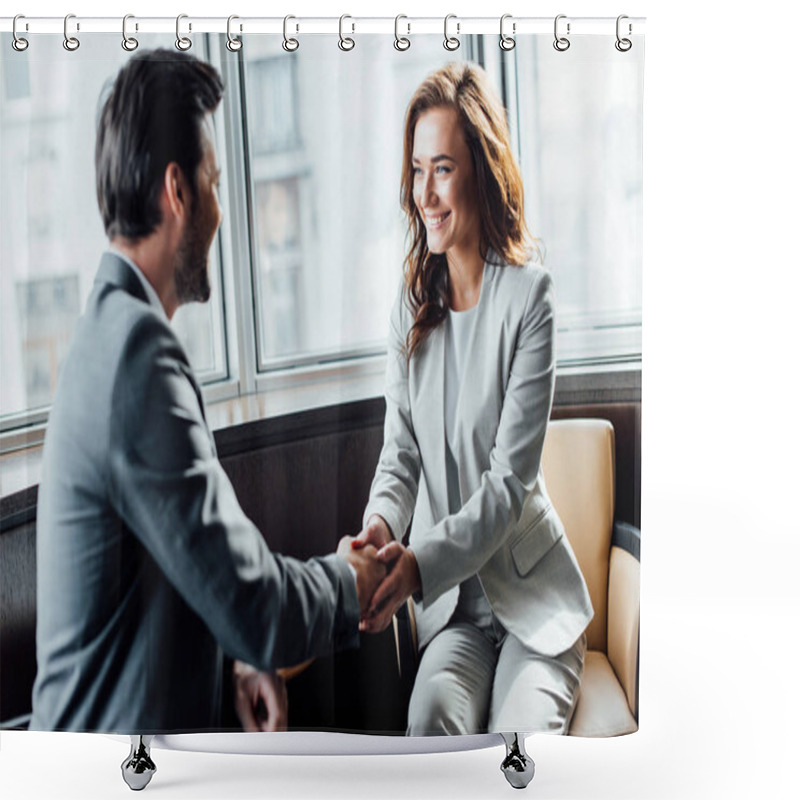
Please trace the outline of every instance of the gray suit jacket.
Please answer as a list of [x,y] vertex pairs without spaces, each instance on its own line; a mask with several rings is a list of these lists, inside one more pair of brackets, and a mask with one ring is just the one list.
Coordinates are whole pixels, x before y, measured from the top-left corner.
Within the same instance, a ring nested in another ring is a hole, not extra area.
[[523,268],[498,264],[491,252],[484,273],[476,320],[457,405],[455,434],[462,507],[458,514],[448,515],[444,417],[445,325],[435,329],[407,365],[403,347],[413,320],[401,290],[391,316],[384,444],[363,520],[377,512],[387,521],[395,537],[402,538],[413,516],[410,544],[419,565],[422,589],[416,616],[421,647],[446,625],[457,605],[459,583],[477,573],[494,613],[506,628],[530,648],[546,655],[558,655],[576,642],[593,616],[588,590],[560,520],[547,495],[540,464],[555,382],[555,332],[552,282],[548,272],[531,264]]
[[123,260],[107,252],[102,260],[91,295],[60,376],[46,436],[37,523],[37,675],[34,687],[32,729],[112,731],[129,734],[219,728],[222,650],[264,670],[297,663],[332,649],[357,645],[359,610],[354,580],[346,563],[334,555],[304,563],[272,554],[239,506],[232,487],[217,458],[213,437],[206,424],[200,392],[182,347],[161,314],[149,305],[141,281]]

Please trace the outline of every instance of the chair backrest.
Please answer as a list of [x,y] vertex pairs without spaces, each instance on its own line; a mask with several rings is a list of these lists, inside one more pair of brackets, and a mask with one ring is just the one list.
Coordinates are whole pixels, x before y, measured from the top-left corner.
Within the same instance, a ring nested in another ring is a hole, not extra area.
[[607,652],[607,619],[609,562],[614,516],[615,476],[614,450],[614,429],[609,421],[596,419],[565,419],[549,422],[544,445],[542,463],[547,491],[564,525],[567,536],[577,558],[590,592],[595,614],[587,630],[587,645],[589,649]]

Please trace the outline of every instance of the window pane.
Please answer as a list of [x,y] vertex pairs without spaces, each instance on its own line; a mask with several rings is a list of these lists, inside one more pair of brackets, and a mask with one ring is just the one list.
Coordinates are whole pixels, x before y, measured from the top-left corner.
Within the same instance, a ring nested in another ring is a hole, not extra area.
[[615,51],[613,37],[584,36],[566,53],[556,52],[549,36],[518,37],[515,52],[518,76],[520,155],[526,194],[526,216],[533,233],[540,238],[557,288],[560,362],[638,359],[641,355],[642,233],[642,95],[643,51],[641,46],[623,54]]
[[254,273],[260,369],[383,346],[392,302],[401,278],[406,225],[398,202],[405,108],[417,86],[428,73],[461,55],[445,53],[439,36],[415,36],[411,50],[399,54],[384,35],[359,35],[354,51],[344,54],[338,49],[336,36],[303,37],[299,50],[287,54],[276,37],[255,37],[245,49],[245,89],[250,168],[250,192],[254,221]]
[[[94,159],[95,125],[101,92],[129,56],[121,49],[119,36],[93,34],[82,39],[80,50],[69,54],[62,48],[62,35],[38,35],[29,50],[18,53],[8,46],[0,54],[0,279],[0,355],[3,359],[0,386],[0,418],[50,405],[60,364],[67,352],[77,318],[86,304],[101,255],[107,245],[96,201]],[[197,369],[216,375],[225,372],[219,266],[215,257],[212,277],[216,290],[211,304],[187,307],[175,316],[178,335],[192,327],[189,355]],[[174,36],[148,36],[148,46],[174,47]],[[198,39],[195,44],[202,54],[202,41]]]

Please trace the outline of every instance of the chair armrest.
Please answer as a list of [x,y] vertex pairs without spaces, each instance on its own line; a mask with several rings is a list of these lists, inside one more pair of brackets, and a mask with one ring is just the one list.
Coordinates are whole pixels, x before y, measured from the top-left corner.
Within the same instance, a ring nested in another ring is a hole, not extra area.
[[615,522],[610,557],[608,595],[608,658],[623,688],[632,714],[638,720],[638,696],[640,597],[640,530],[626,523]]

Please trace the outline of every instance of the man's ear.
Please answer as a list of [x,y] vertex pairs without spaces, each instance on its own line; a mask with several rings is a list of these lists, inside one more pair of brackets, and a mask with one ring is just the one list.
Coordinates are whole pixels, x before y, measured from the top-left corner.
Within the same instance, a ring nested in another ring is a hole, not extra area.
[[175,162],[170,162],[165,169],[162,196],[166,211],[177,221],[184,222],[189,213],[190,191],[185,175],[179,165]]

